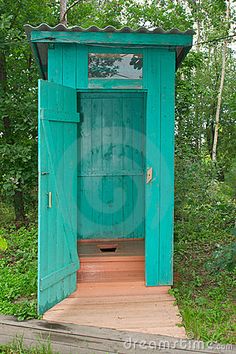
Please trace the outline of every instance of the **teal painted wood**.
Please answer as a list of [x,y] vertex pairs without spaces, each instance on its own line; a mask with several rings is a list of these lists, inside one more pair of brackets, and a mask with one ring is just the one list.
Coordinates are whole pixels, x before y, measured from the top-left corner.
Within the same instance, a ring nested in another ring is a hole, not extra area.
[[[48,55],[48,77],[50,81],[68,86],[73,88],[77,87],[76,77],[79,70],[78,66],[77,45],[73,44],[62,45],[60,44],[55,44],[49,48]],[[77,237],[77,185],[75,177],[76,171],[74,170],[72,165],[64,163],[64,171],[63,176],[65,181],[69,181],[72,183],[65,183],[65,192],[71,202],[69,204],[69,208],[72,219],[72,225],[75,229],[75,238],[74,242],[76,243]],[[77,142],[77,130],[74,129],[73,125],[65,124],[62,132],[60,128],[58,131],[58,137],[57,141],[64,141],[64,147],[61,143],[61,149],[64,150],[70,148],[71,141]],[[65,287],[69,289],[76,286],[76,274],[75,272],[64,279]],[[64,262],[64,250],[65,246],[62,242],[62,246],[57,254],[58,259],[60,259],[60,264]],[[73,179],[69,176],[72,170]],[[70,162],[70,158],[66,160]],[[73,157],[73,150],[72,155]]]
[[[38,281],[38,311],[41,314],[75,290],[76,286],[76,271],[78,268],[78,257],[76,247],[76,213],[69,207],[72,200],[70,196],[76,192],[77,178],[77,122],[75,122],[75,117],[79,122],[79,116],[76,110],[76,90],[50,82],[39,80],[39,202],[39,259],[38,270],[39,274]],[[71,119],[65,122],[60,120],[60,112],[70,112]],[[70,125],[72,135],[67,133],[67,143],[62,137],[63,131]],[[70,179],[64,175],[66,169],[72,167],[75,173],[69,172]],[[50,207],[48,199],[48,192],[52,192],[52,206]],[[56,111],[56,117],[52,116],[52,120],[47,112],[47,108],[51,114]],[[76,210],[76,204],[73,209]],[[63,258],[59,257],[63,254]],[[71,279],[75,279],[74,283]]]
[[134,48],[136,47],[128,48],[123,46],[119,46],[117,45],[112,47],[110,46],[107,47],[103,46],[96,46],[96,44],[92,45],[94,46],[88,47],[89,54],[90,53],[109,53],[128,54],[141,54],[143,53],[143,49],[141,48]]
[[89,78],[88,83],[89,88],[94,89],[102,88],[107,89],[107,88],[112,89],[125,89],[129,88],[134,89],[141,89],[143,86],[143,80],[141,79],[94,79],[90,79]]
[[146,52],[146,57],[144,61],[144,80],[145,86],[148,90],[147,99],[147,104],[146,137],[146,169],[151,168],[153,169],[153,177],[151,182],[145,184],[145,270],[146,286],[154,286],[159,284],[159,257],[160,229],[160,145],[160,126],[161,122],[160,109],[160,81],[161,69],[160,65],[162,52],[156,49],[148,49]]
[[[130,86],[127,79],[125,89],[111,81],[108,85],[101,85],[102,89],[89,89],[88,70],[88,51],[96,52],[95,47],[90,46],[66,43],[67,44],[55,44],[49,48],[49,58],[48,73],[50,81],[80,90],[80,97],[87,97],[83,104],[91,119],[85,120],[82,112],[81,119],[85,129],[83,143],[78,142],[74,122],[78,121],[79,114],[72,116],[61,106],[64,97],[60,96],[54,109],[46,104],[47,110],[42,112],[41,126],[44,119],[50,119],[50,124],[56,124],[53,134],[54,147],[60,157],[69,148],[72,140],[76,141],[78,157],[78,172],[74,173],[72,163],[66,168],[66,163],[70,160],[70,156],[61,163],[55,160],[54,169],[64,169],[62,180],[65,185],[65,194],[70,196],[69,212],[73,217],[72,225],[74,229],[72,244],[75,244],[77,232],[79,238],[130,237],[145,237],[146,283],[149,286],[172,283],[173,272],[172,268],[173,250],[173,185],[174,121],[174,84],[175,54],[174,50],[152,48],[142,49],[144,56],[143,81],[143,90]],[[53,303],[55,297],[60,298],[60,289],[52,280],[61,281],[63,272],[67,275],[64,281],[66,289],[74,288],[76,281],[75,272],[71,266],[72,273],[68,275],[68,268],[65,264],[67,256],[64,250],[68,247],[64,240],[57,254],[52,248],[57,240],[56,234],[63,232],[59,220],[53,229],[50,224],[41,224],[44,217],[49,215],[50,219],[60,219],[58,210],[47,209],[47,199],[41,187],[39,204],[46,214],[39,218],[40,228],[44,234],[56,231],[48,243],[49,247],[39,246],[40,252],[47,255],[40,266],[46,275],[41,286],[45,297],[49,299],[49,303]],[[145,151],[140,154],[140,139],[135,139],[128,134],[131,129],[137,135],[145,133],[144,120],[137,119],[136,114],[141,111],[147,114],[146,127],[146,161],[143,167]],[[48,165],[47,152],[42,149],[38,154],[44,170],[48,171],[52,168]],[[48,175],[44,175],[44,190],[56,193],[55,185]],[[143,172],[148,167],[153,167],[153,179],[151,183],[145,184]],[[139,91],[143,98],[143,107],[136,101],[132,110],[130,104]],[[52,101],[53,93],[42,93],[43,101]],[[100,52],[119,52],[119,48],[100,48]],[[41,147],[47,144],[43,134],[39,138]],[[75,212],[77,206],[82,209],[85,219]],[[77,183],[66,184],[66,181],[74,180],[75,175],[78,180],[78,194]],[[108,95],[113,105],[107,106],[105,102]],[[83,160],[82,167],[79,161],[84,155],[89,155],[88,159]],[[142,220],[141,225],[134,227],[137,219]],[[130,121],[128,117],[134,117],[135,125]],[[101,131],[102,124],[109,128]],[[94,144],[103,148],[93,149]],[[111,115],[117,124],[111,123]],[[51,265],[50,258],[57,260]],[[146,108],[144,96],[148,98]],[[115,194],[111,191],[123,191]],[[126,52],[134,50],[126,48]],[[128,91],[130,96],[128,101],[127,96]],[[131,141],[133,149],[129,148]],[[134,205],[140,205],[135,210]],[[60,115],[60,122],[56,121]],[[119,208],[120,204],[126,207]],[[96,95],[101,96],[95,100]],[[132,230],[131,234],[126,230]]]
[[122,46],[127,45],[133,46],[138,45],[178,46],[182,46],[191,47],[192,43],[192,35],[186,34],[158,34],[128,33],[111,33],[103,32],[105,33],[97,32],[61,32],[39,31],[31,31],[31,41],[34,42],[40,41],[42,43],[65,43],[92,44],[109,44]]
[[[59,83],[61,84],[63,75],[62,66],[62,60],[63,46],[61,45],[57,46],[53,45],[49,46],[48,55],[49,59],[48,66],[48,75],[50,76],[53,71],[53,77],[50,78],[52,82]],[[64,256],[66,246],[65,239],[61,240],[61,245],[59,249],[55,251],[52,240],[50,245],[49,250],[53,250],[55,252],[53,256],[57,263],[59,268],[63,267],[67,257]],[[62,150],[64,150],[61,146],[63,143],[63,139],[62,135],[61,130],[63,123],[58,123],[54,130],[55,138],[55,142],[56,146],[55,147],[60,155],[61,157]],[[60,290],[57,286],[51,286],[50,289],[49,294],[51,294],[52,300],[55,293],[56,293],[58,297]],[[63,233],[63,227],[61,224],[60,218],[59,217],[54,220],[58,220],[57,221],[55,226],[58,233]],[[68,288],[69,286],[69,281],[67,280],[70,276],[69,274],[68,277],[65,277],[65,287]],[[54,209],[54,214],[58,212]],[[60,108],[57,105],[56,109]],[[60,115],[61,119],[64,116]],[[63,175],[62,171],[60,175]],[[57,118],[57,115],[54,116]],[[57,163],[57,161],[54,162]]]
[[79,148],[78,181],[80,193],[78,197],[78,205],[79,238],[109,238],[132,237],[144,237],[144,151],[145,97],[144,93],[132,92],[107,92],[79,93],[79,102],[81,118],[79,140]]
[[161,85],[161,102],[160,106],[161,114],[161,157],[160,180],[160,233],[159,256],[159,284],[173,284],[173,234],[174,212],[174,108],[175,104],[174,100],[175,76],[175,53],[167,53],[163,53],[161,57],[161,75],[160,79]]
[[[67,184],[65,187],[65,192],[69,199],[68,208],[70,214],[72,218],[72,226],[74,226],[73,239],[73,243],[76,253],[77,251],[77,231],[78,227],[77,214],[77,195],[78,191],[77,184],[77,165],[70,163],[68,164],[64,163],[64,180]],[[77,88],[76,78],[78,70],[79,70],[77,60],[77,45],[71,44],[69,44],[63,47],[62,70],[63,74],[62,81],[63,85],[71,87],[75,89]],[[73,125],[67,125],[63,128],[64,144],[64,149],[68,149],[69,154],[71,153],[73,157],[75,151],[77,152],[77,133],[78,129],[74,129]],[[65,285],[69,288],[75,288],[77,281],[76,273],[75,272],[66,278],[67,285]],[[67,161],[74,161],[69,156]],[[73,141],[73,147],[71,147],[71,141]],[[74,156],[75,160],[78,156]]]
[[[77,65],[76,84],[76,88],[79,89],[87,89],[88,87],[88,48],[87,46],[79,45],[81,46],[76,45],[77,55]],[[73,75],[73,72],[71,72],[71,75]]]

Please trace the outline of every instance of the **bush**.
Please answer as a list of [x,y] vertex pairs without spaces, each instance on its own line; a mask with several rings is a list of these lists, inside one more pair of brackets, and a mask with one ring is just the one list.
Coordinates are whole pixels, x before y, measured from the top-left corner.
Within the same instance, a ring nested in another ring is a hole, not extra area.
[[232,190],[228,184],[217,179],[217,166],[206,160],[200,160],[191,156],[183,160],[181,155],[177,154],[176,163],[176,176],[175,233],[175,266],[176,280],[173,292],[176,297],[187,333],[193,338],[208,341],[227,343],[235,343],[235,308],[232,297],[233,291],[236,285],[235,281],[236,263],[236,247],[234,231],[236,202],[232,199]]
[[0,232],[1,237],[5,239],[7,243],[7,249],[0,251],[0,313],[12,315],[16,315],[21,320],[37,317],[36,304],[37,280],[37,231],[34,226],[30,228],[21,228],[17,231],[15,228],[7,229],[1,229]]

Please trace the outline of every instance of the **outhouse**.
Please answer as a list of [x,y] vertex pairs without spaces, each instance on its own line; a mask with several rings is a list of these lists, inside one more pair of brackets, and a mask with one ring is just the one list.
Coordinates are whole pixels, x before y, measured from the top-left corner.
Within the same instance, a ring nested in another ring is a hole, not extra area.
[[[174,202],[174,121],[175,99],[175,72],[192,46],[193,31],[180,32],[176,29],[165,31],[159,28],[149,30],[142,28],[135,30],[126,27],[118,30],[112,27],[102,29],[95,27],[84,29],[79,27],[67,28],[61,25],[52,28],[44,23],[36,28],[26,24],[25,28],[41,73],[38,89],[39,131],[38,135],[39,155],[39,251],[38,274],[38,305],[41,314],[76,290],[77,284],[77,272],[80,266],[80,249],[89,248],[90,256],[95,253],[104,257],[117,257],[121,254],[132,258],[134,263],[138,246],[144,251],[143,276],[146,287],[173,284],[173,224]],[[121,273],[125,275],[125,270],[120,261]],[[128,278],[134,276],[131,269]]]

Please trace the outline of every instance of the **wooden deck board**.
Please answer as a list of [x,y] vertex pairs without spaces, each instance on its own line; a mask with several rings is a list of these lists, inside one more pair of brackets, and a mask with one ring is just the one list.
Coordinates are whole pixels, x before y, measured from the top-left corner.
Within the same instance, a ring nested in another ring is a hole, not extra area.
[[144,333],[150,333],[164,335],[171,335],[182,338],[186,337],[184,328],[178,326],[181,322],[177,306],[174,305],[174,298],[168,294],[169,286],[157,287],[146,287],[143,281],[138,281],[131,284],[126,282],[106,283],[84,283],[78,284],[78,290],[69,297],[61,302],[45,313],[44,320],[82,325],[95,326],[132,331],[136,331]]
[[[81,264],[80,270],[78,272],[78,283],[77,290],[70,296],[55,306],[44,314],[44,319],[50,321],[66,323],[73,323],[79,325],[94,326],[140,332],[174,336],[184,338],[185,334],[184,328],[180,327],[181,319],[178,312],[178,308],[174,304],[175,299],[168,292],[171,286],[166,286],[146,287],[144,271],[145,266],[144,251],[144,240],[109,240],[101,241],[98,240],[94,241],[79,241],[78,248]],[[100,248],[109,248],[115,245],[116,252],[101,252]]]

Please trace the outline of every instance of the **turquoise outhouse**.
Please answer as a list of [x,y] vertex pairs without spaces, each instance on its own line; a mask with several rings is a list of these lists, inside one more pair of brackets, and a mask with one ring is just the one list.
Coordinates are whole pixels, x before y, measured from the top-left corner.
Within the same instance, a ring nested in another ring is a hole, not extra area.
[[[72,293],[76,288],[76,274],[80,264],[77,249],[77,241],[97,242],[101,240],[129,240],[135,248],[135,243],[144,239],[145,251],[145,285],[152,286],[172,284],[173,276],[173,224],[174,202],[174,119],[175,97],[175,71],[191,48],[193,32],[189,30],[183,33],[176,29],[165,31],[159,28],[149,30],[142,28],[135,30],[126,27],[118,30],[112,27],[102,29],[95,27],[84,29],[79,27],[67,28],[61,25],[52,28],[45,24],[35,27],[25,26],[26,31],[40,70],[39,91],[39,236],[38,291],[39,313],[43,313],[48,309]],[[116,246],[101,250],[114,252],[115,257]]]

